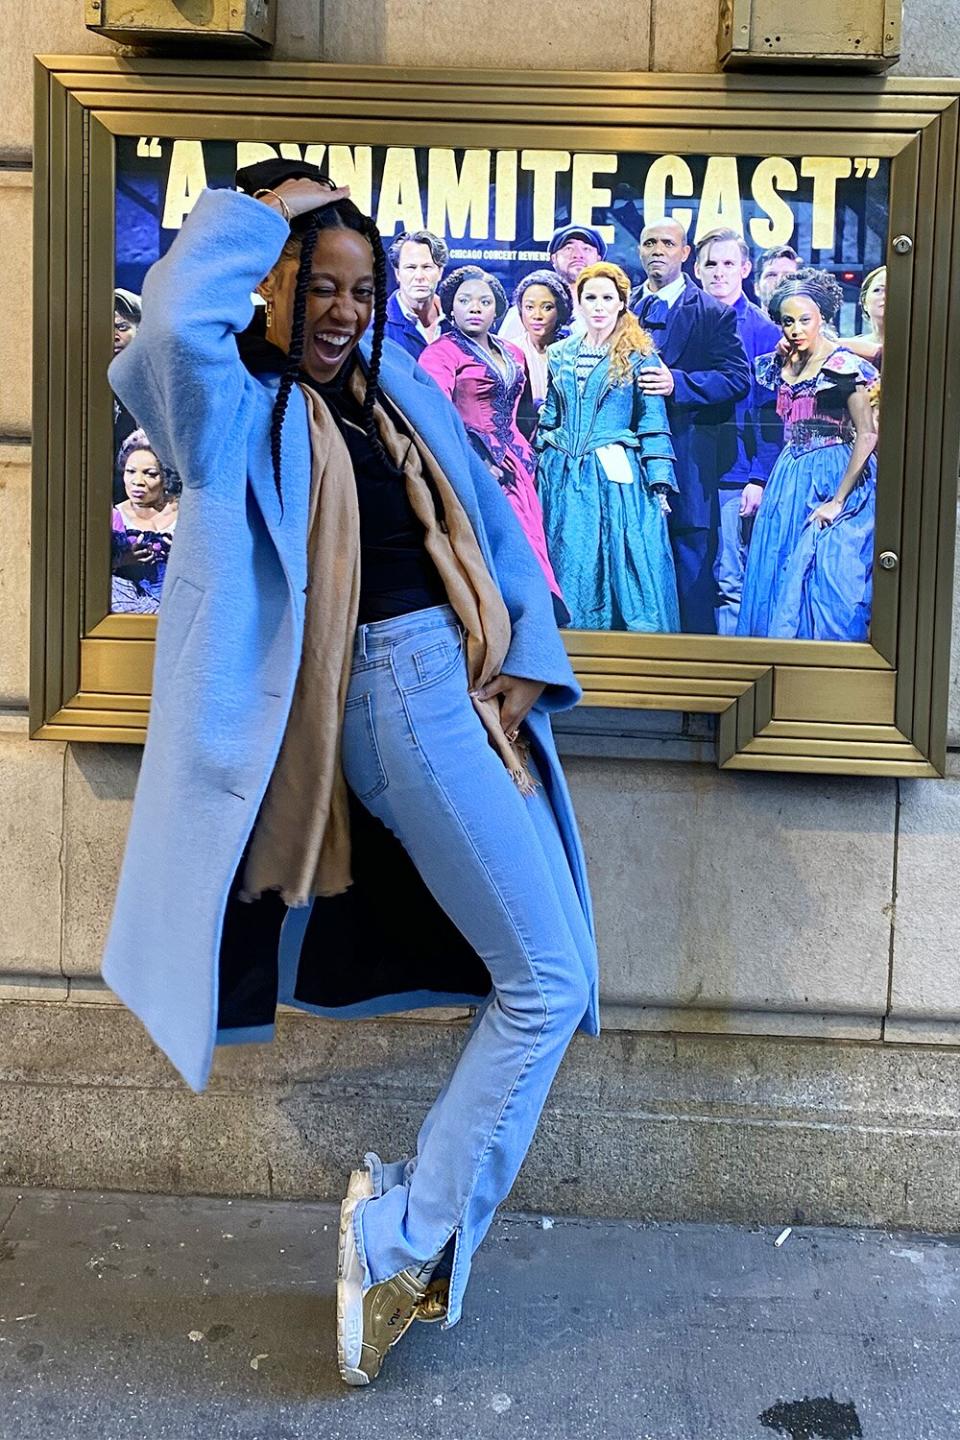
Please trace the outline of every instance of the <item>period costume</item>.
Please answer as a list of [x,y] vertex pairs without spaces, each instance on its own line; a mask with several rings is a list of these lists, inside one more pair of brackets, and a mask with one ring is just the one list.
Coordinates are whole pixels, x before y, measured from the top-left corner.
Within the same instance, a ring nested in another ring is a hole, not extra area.
[[732,308],[704,293],[688,276],[682,275],[656,293],[641,285],[631,296],[631,307],[654,341],[663,363],[672,371],[675,387],[667,402],[667,415],[675,449],[678,494],[671,507],[670,530],[676,568],[682,630],[695,633],[715,633],[716,590],[715,569],[719,528],[719,478],[728,471],[735,457],[734,405],[750,392],[751,377]]
[[[135,1012],[193,1089],[206,1086],[215,1043],[269,1040],[278,1000],[322,1016],[356,1017],[468,1001],[480,1005],[469,1048],[423,1124],[416,1158],[375,1166],[377,1187],[354,1219],[365,1284],[371,1287],[447,1247],[452,1252],[448,1323],[457,1321],[472,1255],[522,1160],[564,1047],[577,1026],[596,1031],[596,957],[582,852],[548,717],[578,698],[541,572],[501,490],[472,450],[459,419],[424,371],[388,341],[384,346],[377,422],[384,450],[371,474],[350,450],[350,403],[295,384],[282,430],[282,505],[275,486],[269,438],[277,377],[245,369],[236,343],[252,316],[251,291],[275,263],[290,231],[276,211],[233,190],[203,192],[170,250],[146,277],[142,332],[111,366],[111,384],[183,480],[180,519],[159,616],[151,718],[103,971],[107,982]],[[403,582],[391,587],[387,555],[375,598],[392,597],[390,618],[363,620],[363,554],[385,543],[384,527],[354,531],[365,488],[386,484],[391,472],[422,528],[423,545],[446,595],[436,604],[425,569],[413,574],[400,554]],[[514,773],[515,750],[467,691],[491,669],[546,685],[523,727],[530,753]],[[175,900],[161,927],[143,926],[141,876],[159,867]],[[303,813],[296,779],[331,816],[331,838],[282,824]],[[402,600],[412,587],[427,604],[410,612]],[[363,391],[362,368],[348,377],[354,402]],[[351,528],[342,545],[330,545],[341,522]],[[308,903],[287,910],[280,893]],[[341,584],[323,571],[340,565]]]
[[634,355],[632,372],[621,382],[612,377],[607,346],[595,349],[579,337],[571,337],[548,350],[549,384],[537,431],[539,488],[549,549],[574,627],[595,630],[676,631],[680,624],[675,573],[665,513],[654,486],[675,498],[674,452],[662,397],[644,395],[636,379],[644,366],[657,364],[655,356]]
[[[162,530],[144,530],[129,524],[119,504],[111,511],[111,613],[155,614],[158,610],[178,515],[175,506],[171,516],[171,523]],[[145,546],[151,549],[149,560],[133,560],[130,553],[133,549]]]
[[496,474],[513,508],[554,594],[561,596],[544,536],[542,514],[534,480],[536,465],[534,453],[517,425],[517,411],[527,378],[522,354],[515,344],[494,337],[506,362],[506,375],[482,346],[456,329],[452,330],[422,352],[419,363],[453,402],[478,453]]
[[845,473],[856,435],[846,402],[855,389],[869,389],[879,376],[876,368],[840,345],[830,354],[816,374],[793,384],[783,375],[781,357],[772,353],[756,361],[758,383],[777,391],[777,410],[784,427],[784,448],[772,469],[755,522],[747,561],[737,635],[866,642],[871,614],[875,499],[875,464],[872,456],[834,523],[821,528],[811,522],[810,515],[818,505],[833,499]]

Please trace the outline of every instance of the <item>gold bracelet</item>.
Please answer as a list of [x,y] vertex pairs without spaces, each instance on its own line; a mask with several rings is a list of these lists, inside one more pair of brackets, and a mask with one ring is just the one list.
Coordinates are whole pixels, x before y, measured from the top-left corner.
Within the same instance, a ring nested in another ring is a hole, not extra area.
[[280,206],[285,221],[289,224],[292,218],[290,210],[283,197],[273,190],[268,188],[262,188],[254,192],[253,198],[258,199],[264,196],[270,196],[276,200]]

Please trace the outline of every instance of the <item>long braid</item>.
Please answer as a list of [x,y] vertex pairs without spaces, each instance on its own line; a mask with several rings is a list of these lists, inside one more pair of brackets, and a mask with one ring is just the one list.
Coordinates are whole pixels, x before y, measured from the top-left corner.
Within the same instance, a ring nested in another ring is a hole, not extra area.
[[365,432],[379,458],[391,469],[395,468],[394,463],[386,453],[375,421],[374,408],[377,402],[380,366],[385,332],[387,293],[386,258],[380,234],[372,218],[364,216],[362,232],[370,243],[374,264],[375,305],[371,347],[362,412],[362,419]]
[[310,217],[302,233],[299,262],[292,311],[292,326],[287,361],[282,374],[279,389],[272,412],[270,441],[275,487],[278,495],[282,517],[284,510],[281,478],[282,426],[292,389],[300,370],[305,338],[307,297],[312,270],[313,254],[320,226],[315,212]]

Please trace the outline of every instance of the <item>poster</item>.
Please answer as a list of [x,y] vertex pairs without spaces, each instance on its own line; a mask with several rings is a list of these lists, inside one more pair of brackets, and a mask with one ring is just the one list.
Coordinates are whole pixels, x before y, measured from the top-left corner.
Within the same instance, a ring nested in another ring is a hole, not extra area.
[[[144,274],[173,241],[204,186],[232,186],[236,168],[273,155],[310,160],[328,171],[376,221],[389,257],[388,339],[406,348],[458,405],[478,453],[506,491],[555,589],[559,622],[576,629],[863,641],[869,636],[889,184],[889,162],[863,156],[694,155],[355,145],[305,146],[139,138],[117,140],[115,347],[135,335]],[[179,507],[179,481],[116,401],[111,609],[151,614],[158,606]],[[815,270],[792,295],[791,276]]]

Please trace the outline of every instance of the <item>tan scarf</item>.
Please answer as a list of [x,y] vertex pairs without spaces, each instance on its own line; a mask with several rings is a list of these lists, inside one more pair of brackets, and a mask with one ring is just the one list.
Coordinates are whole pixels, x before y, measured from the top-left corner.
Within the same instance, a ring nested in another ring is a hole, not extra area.
[[[347,447],[322,398],[304,386],[313,460],[307,550],[309,580],[302,657],[282,748],[255,826],[243,880],[243,898],[255,898],[267,890],[279,890],[287,906],[305,905],[314,897],[341,894],[351,883],[347,790],[341,767],[341,732],[351,669],[358,610],[360,575],[359,516],[353,467]],[[425,547],[443,582],[449,602],[465,630],[469,689],[475,692],[499,674],[510,643],[511,627],[508,611],[486,565],[470,521],[454,489],[422,438],[410,427],[412,439],[401,428],[409,424],[394,406],[378,402],[373,413],[385,451],[404,476],[408,499],[425,532]],[[511,744],[501,726],[498,700],[473,701],[493,745],[524,795],[533,789],[522,746]],[[362,401],[365,382],[358,366],[349,381],[353,396]]]

